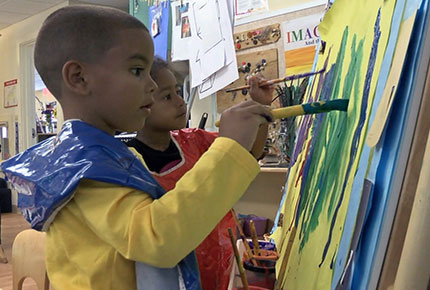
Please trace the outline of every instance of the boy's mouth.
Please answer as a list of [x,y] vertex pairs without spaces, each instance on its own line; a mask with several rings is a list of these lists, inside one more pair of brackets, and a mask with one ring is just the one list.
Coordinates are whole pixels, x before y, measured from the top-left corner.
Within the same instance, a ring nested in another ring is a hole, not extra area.
[[176,116],[179,117],[177,118],[182,117],[186,115],[186,111],[184,111],[180,113]]
[[141,106],[140,108],[143,109],[151,109],[151,108],[153,104],[154,103],[149,103],[149,104]]

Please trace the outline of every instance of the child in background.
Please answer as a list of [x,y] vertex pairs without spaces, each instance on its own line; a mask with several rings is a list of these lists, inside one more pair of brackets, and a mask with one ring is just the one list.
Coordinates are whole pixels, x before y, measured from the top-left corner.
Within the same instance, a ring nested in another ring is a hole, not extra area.
[[153,60],[153,44],[148,31],[141,22],[128,14],[117,9],[78,5],[64,7],[52,13],[45,21],[38,35],[35,46],[35,65],[45,84],[61,104],[66,122],[57,136],[44,141],[2,163],[2,170],[18,192],[18,206],[34,229],[46,231],[46,264],[48,276],[54,289],[116,289],[158,289],[200,289],[197,269],[190,254],[238,200],[260,170],[255,158],[250,154],[259,127],[272,118],[269,108],[252,101],[245,102],[226,111],[221,118],[219,136],[189,172],[178,181],[175,188],[166,194],[144,167],[143,160],[112,136],[116,130],[131,132],[142,128],[153,103],[152,94],[157,87],[149,74]]
[[[167,63],[156,57],[151,69],[151,75],[158,87],[154,95],[154,103],[151,109],[151,113],[146,120],[143,128],[138,131],[136,138],[128,142],[127,145],[135,148],[142,156],[151,174],[166,191],[173,189],[176,183],[185,173],[191,169],[200,157],[205,153],[216,138],[217,133],[209,132],[199,129],[183,129],[186,124],[186,105],[180,93],[175,76]],[[200,272],[202,290],[216,290],[227,289],[229,280],[231,260],[233,253],[227,229],[228,227],[235,228],[235,223],[230,210],[208,236],[195,250]],[[263,88],[258,87],[258,81],[265,81],[252,76],[249,80],[251,85],[250,94],[252,99],[261,103],[270,105],[274,89],[270,86]],[[263,127],[252,151],[260,155],[267,133],[267,127]]]

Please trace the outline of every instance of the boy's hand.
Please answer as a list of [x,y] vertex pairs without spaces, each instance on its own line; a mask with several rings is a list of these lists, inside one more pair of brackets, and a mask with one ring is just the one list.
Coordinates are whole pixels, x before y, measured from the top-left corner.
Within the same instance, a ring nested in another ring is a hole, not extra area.
[[273,84],[269,81],[259,76],[253,76],[247,79],[250,86],[250,90],[249,90],[252,100],[264,105],[270,105],[272,101],[273,94],[274,88]]
[[271,114],[270,107],[262,105],[253,101],[245,101],[228,109],[221,115],[219,131],[219,137],[227,137],[233,139],[243,146],[246,150],[251,151],[257,135],[257,132],[261,125],[271,122],[273,118]]

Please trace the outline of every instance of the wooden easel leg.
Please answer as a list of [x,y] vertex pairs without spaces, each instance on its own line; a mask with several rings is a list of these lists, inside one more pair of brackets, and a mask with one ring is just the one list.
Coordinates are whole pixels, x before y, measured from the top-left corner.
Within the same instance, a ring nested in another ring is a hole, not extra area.
[[0,243],[0,263],[8,263],[8,261],[3,249]]

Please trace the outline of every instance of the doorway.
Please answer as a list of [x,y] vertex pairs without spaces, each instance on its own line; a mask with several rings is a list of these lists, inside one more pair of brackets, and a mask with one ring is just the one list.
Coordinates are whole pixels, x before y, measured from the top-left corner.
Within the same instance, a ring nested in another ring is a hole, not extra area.
[[35,40],[20,44],[20,75],[21,83],[20,106],[20,121],[19,136],[23,136],[16,141],[19,143],[19,150],[20,152],[39,142],[56,134],[63,123],[63,115],[61,107],[59,103],[46,87],[36,70],[34,66],[34,52]]

